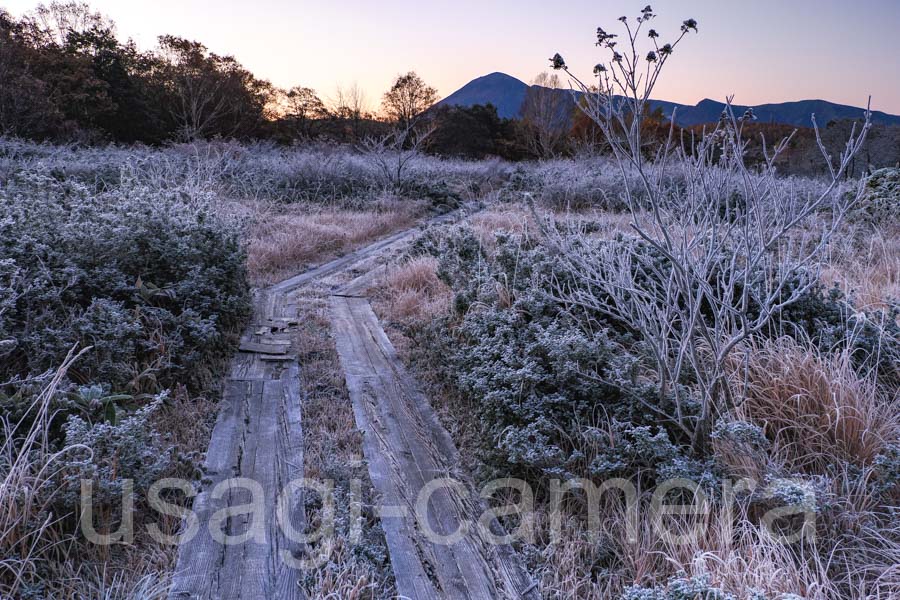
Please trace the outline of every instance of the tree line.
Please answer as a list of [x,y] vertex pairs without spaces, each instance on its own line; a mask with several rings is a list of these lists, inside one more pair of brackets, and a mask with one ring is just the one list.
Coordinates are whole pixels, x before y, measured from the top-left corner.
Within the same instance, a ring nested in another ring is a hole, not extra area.
[[356,85],[338,87],[333,97],[326,101],[310,87],[298,86],[284,90],[254,75],[232,56],[216,54],[199,42],[171,35],[159,35],[156,49],[140,51],[132,41],[120,41],[113,21],[81,2],[50,2],[17,19],[0,8],[0,134],[39,140],[91,143],[104,142],[156,144],[199,139],[270,139],[284,144],[312,138],[354,143],[428,123],[428,137],[422,148],[436,154],[475,158],[498,156],[509,159],[542,158],[570,154],[597,134],[580,116],[568,92],[560,88],[556,75],[540,74],[528,92],[519,119],[502,119],[493,105],[465,107],[437,106],[438,92],[413,71],[397,77],[383,97],[377,114],[363,90]]
[[[132,41],[120,41],[113,22],[81,1],[53,2],[18,18],[0,9],[0,135],[61,142],[162,144],[166,142],[218,138],[246,140],[265,139],[285,144],[314,138],[352,144],[401,131],[428,128],[421,149],[435,154],[477,159],[492,155],[512,160],[557,157],[604,150],[607,140],[553,73],[541,73],[531,83],[517,119],[500,118],[495,107],[486,104],[467,107],[436,105],[438,92],[414,72],[399,75],[381,99],[378,111],[359,85],[340,86],[327,101],[308,86],[281,89],[253,74],[232,56],[215,54],[201,43],[172,35],[160,35],[155,49],[140,51]],[[897,162],[898,128],[886,128],[874,151],[865,150],[866,162]],[[660,111],[643,117],[649,153],[669,136],[670,125]],[[803,156],[816,148],[812,131],[800,131],[793,141],[793,154]],[[752,130],[778,129],[760,124]]]
[[439,154],[476,158],[492,155],[513,159],[550,156],[566,151],[561,139],[569,135],[570,114],[559,115],[561,99],[530,92],[521,119],[501,119],[493,106],[435,107],[438,92],[413,71],[399,76],[382,98],[378,114],[358,85],[339,86],[331,99],[325,100],[313,89],[303,86],[281,89],[253,74],[232,56],[216,54],[200,42],[171,35],[161,35],[154,50],[141,50],[130,40],[120,41],[113,21],[82,2],[50,2],[19,18],[0,10],[0,134],[44,141],[95,143],[111,142],[156,144],[214,138],[270,139],[284,144],[313,138],[355,143],[374,136],[387,135],[393,129],[410,129],[427,119],[429,129],[426,150]]
[[181,141],[201,138],[272,139],[281,141],[326,136],[342,141],[353,140],[381,131],[387,120],[405,125],[437,100],[437,92],[414,73],[399,76],[382,100],[382,118],[377,118],[362,90],[356,85],[340,87],[327,104],[310,88],[299,86],[284,90],[254,75],[232,56],[216,54],[199,42],[171,35],[161,35],[155,49],[143,52],[132,42],[118,39],[113,21],[80,2],[51,2],[19,18],[0,10],[0,134],[40,140],[155,144],[174,140]]

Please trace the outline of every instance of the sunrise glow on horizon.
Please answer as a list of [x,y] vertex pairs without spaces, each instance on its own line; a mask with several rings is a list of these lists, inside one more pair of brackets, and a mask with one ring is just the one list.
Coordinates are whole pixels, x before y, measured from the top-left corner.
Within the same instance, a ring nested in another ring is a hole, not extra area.
[[[126,3],[115,0],[93,0],[89,5],[115,20],[120,36],[133,38],[141,49],[153,48],[159,34],[172,34],[200,41],[215,53],[232,55],[255,74],[283,87],[301,85],[313,88],[327,100],[339,85],[357,84],[365,91],[371,108],[376,110],[382,94],[396,75],[413,69],[445,97],[475,78],[498,70],[528,82],[547,67],[547,57],[559,51],[577,74],[589,75],[592,66],[605,57],[593,44],[597,25],[612,31],[623,13],[634,17],[646,2],[579,0],[552,5],[532,0],[514,2],[443,1],[426,3],[398,0],[375,3],[353,0],[337,3],[261,0],[252,4],[231,0],[166,0]],[[840,0],[759,1],[745,4],[715,0],[664,0],[651,3],[659,16],[653,24],[664,40],[674,36],[682,19],[690,17],[698,20],[701,32],[681,45],[656,90],[656,98],[693,105],[704,98],[720,100],[733,93],[737,103],[750,105],[816,98],[861,107],[871,94],[873,109],[900,115],[900,57],[893,40],[900,17],[900,2],[893,0],[861,0],[851,3]],[[37,5],[31,0],[0,0],[0,6],[18,16]]]

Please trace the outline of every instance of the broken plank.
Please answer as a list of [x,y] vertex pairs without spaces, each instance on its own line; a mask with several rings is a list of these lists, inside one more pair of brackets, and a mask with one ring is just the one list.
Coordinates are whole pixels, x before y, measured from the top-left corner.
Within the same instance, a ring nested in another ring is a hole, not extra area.
[[287,350],[286,346],[273,344],[265,344],[253,342],[242,342],[239,347],[239,351],[249,353],[268,354],[272,354],[276,355],[281,354],[285,354]]

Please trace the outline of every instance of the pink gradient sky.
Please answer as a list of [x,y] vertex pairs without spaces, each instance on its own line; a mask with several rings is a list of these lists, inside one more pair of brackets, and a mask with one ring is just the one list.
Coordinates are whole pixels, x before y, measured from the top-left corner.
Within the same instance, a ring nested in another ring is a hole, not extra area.
[[[303,85],[315,88],[323,98],[332,95],[337,84],[357,83],[366,91],[373,108],[396,74],[414,69],[445,97],[473,78],[498,70],[528,81],[547,66],[547,58],[558,50],[576,71],[587,75],[601,56],[593,45],[597,25],[614,32],[617,16],[637,14],[646,2],[613,0],[519,1],[457,0],[310,1],[260,0],[251,3],[234,0],[93,0],[90,5],[116,20],[120,35],[133,38],[142,49],[154,47],[157,34],[170,33],[201,41],[216,53],[231,54],[256,74],[280,86]],[[900,53],[896,35],[900,28],[900,0],[760,0],[739,3],[733,0],[658,0],[651,3],[660,16],[654,24],[665,40],[685,17],[698,19],[701,33],[680,47],[657,89],[656,98],[692,104],[706,97],[720,100],[733,92],[737,103],[748,104],[818,98],[851,105],[863,105],[871,93],[873,108],[900,115]],[[37,2],[26,0],[0,0],[0,5],[16,15],[32,9]]]

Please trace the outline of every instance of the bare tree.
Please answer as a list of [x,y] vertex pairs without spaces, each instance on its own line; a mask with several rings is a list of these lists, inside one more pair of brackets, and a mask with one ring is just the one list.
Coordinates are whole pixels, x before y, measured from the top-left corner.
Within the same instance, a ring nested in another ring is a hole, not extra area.
[[206,56],[206,48],[200,44],[172,36],[160,36],[160,55],[164,58],[176,101],[170,109],[178,125],[179,135],[186,140],[204,137],[211,133],[225,114],[227,107],[227,99],[225,92],[226,82],[210,64]]
[[521,110],[523,131],[525,142],[533,154],[541,158],[549,158],[557,154],[561,149],[569,129],[573,103],[571,95],[562,88],[559,76],[545,71],[536,76],[526,94]]
[[398,127],[385,135],[369,137],[361,143],[361,151],[377,168],[380,174],[383,186],[399,195],[406,191],[408,167],[412,160],[421,155],[422,146],[435,129],[434,123],[426,127],[414,127],[402,128]]
[[[594,90],[573,75],[559,54],[550,59],[554,68],[564,70],[585,95],[584,112],[596,123],[606,137],[623,179],[636,176],[640,183],[638,192],[624,185],[634,238],[620,243],[598,243],[572,227],[545,226],[544,231],[558,251],[561,263],[575,276],[572,282],[557,281],[556,296],[561,301],[610,315],[641,335],[655,362],[661,400],[658,406],[649,407],[684,430],[697,448],[706,445],[712,422],[735,403],[729,380],[729,366],[747,339],[763,330],[786,307],[795,302],[817,282],[821,257],[846,213],[862,193],[862,186],[847,194],[840,184],[869,129],[869,114],[861,127],[852,131],[841,155],[834,161],[819,143],[829,171],[828,181],[814,192],[776,175],[774,162],[791,138],[768,147],[763,139],[765,163],[758,172],[751,171],[744,162],[743,124],[752,114],[735,115],[730,100],[720,122],[697,141],[676,143],[673,127],[652,161],[644,157],[641,126],[650,96],[664,65],[682,39],[698,27],[693,19],[684,20],[677,40],[660,46],[656,30],[646,28],[655,15],[649,5],[633,23],[622,16],[626,34],[618,45],[616,36],[598,28],[598,44],[610,52],[611,60],[593,68],[598,81]],[[699,412],[690,410],[677,389],[684,372],[689,372],[699,391]],[[641,34],[651,41],[647,53],[638,49]],[[664,410],[664,398],[675,403],[673,412]]]
[[382,102],[382,108],[389,119],[396,123],[402,129],[410,129],[417,118],[438,100],[437,90],[424,82],[419,75],[411,71],[396,78],[391,87],[384,95]]
[[262,119],[272,98],[272,85],[267,81],[257,79],[232,56],[223,56],[212,53],[201,43],[167,35],[159,37],[159,55],[162,59],[161,74],[166,82],[172,100],[167,107],[177,126],[181,138],[188,140],[216,135],[225,136],[235,136],[253,132]]
[[32,13],[25,18],[25,22],[30,26],[34,35],[38,36],[42,43],[62,47],[66,44],[71,34],[84,33],[93,29],[114,30],[114,24],[100,13],[92,10],[88,3],[72,1],[66,2],[53,1],[49,5],[39,4]]
[[335,117],[346,122],[350,125],[350,134],[354,140],[361,137],[362,124],[364,120],[370,117],[371,110],[368,98],[360,86],[355,82],[349,86],[338,85],[334,96],[330,99],[331,111]]

